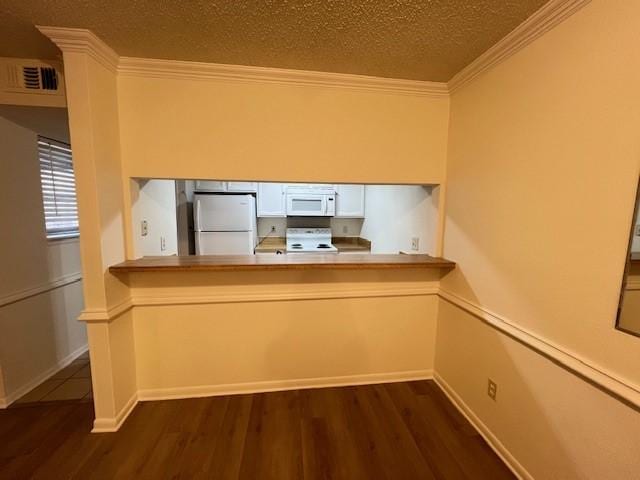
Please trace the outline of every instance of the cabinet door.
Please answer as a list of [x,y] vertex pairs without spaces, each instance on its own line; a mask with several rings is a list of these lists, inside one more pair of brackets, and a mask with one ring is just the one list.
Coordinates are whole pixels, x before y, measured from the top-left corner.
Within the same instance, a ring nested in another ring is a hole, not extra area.
[[336,213],[335,217],[352,218],[362,218],[365,214],[365,185],[336,185]]
[[254,193],[257,191],[257,182],[227,182],[227,191],[231,192]]
[[222,181],[197,180],[196,179],[195,186],[195,191],[208,192],[223,192],[227,191],[227,187],[226,182]]
[[277,183],[258,183],[257,200],[257,217],[286,217],[285,184]]

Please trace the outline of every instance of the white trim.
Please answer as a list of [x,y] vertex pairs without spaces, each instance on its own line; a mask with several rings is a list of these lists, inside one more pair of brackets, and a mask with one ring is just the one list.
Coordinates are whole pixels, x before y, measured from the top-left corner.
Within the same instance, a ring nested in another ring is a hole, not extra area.
[[79,314],[78,320],[86,322],[109,322],[132,308],[133,304],[130,298],[127,298],[117,304],[107,308],[86,308]]
[[86,29],[46,26],[36,25],[36,28],[44,35],[53,41],[63,52],[83,53],[87,54],[97,61],[110,71],[116,72],[119,58],[118,54],[91,31]]
[[0,297],[0,307],[2,307],[52,290],[63,287],[82,280],[82,277],[80,273],[72,273],[33,287],[31,287]]
[[640,387],[628,380],[621,378],[604,368],[572,352],[549,340],[519,326],[514,322],[489,310],[478,304],[453,293],[440,289],[440,297],[505,334],[513,338],[540,354],[552,360],[578,376],[591,382],[616,397],[634,405],[640,407]]
[[449,92],[453,93],[479,76],[515,54],[575,13],[590,2],[590,0],[550,0],[531,16],[507,35],[455,75],[448,82]]
[[433,370],[429,369],[407,371],[343,376],[296,379],[239,383],[229,384],[146,389],[138,389],[138,400],[143,401],[179,399],[241,394],[270,392],[303,389],[349,386],[412,381],[433,379]]
[[47,238],[47,243],[49,247],[67,244],[79,244],[80,239],[78,234],[61,238]]
[[382,297],[417,296],[437,295],[439,290],[436,286],[426,287],[398,287],[383,289],[367,289],[310,291],[306,292],[294,291],[261,293],[257,292],[227,293],[226,292],[206,295],[168,295],[164,293],[160,295],[135,295],[107,309],[86,309],[81,312],[79,320],[87,322],[109,322],[133,307],[181,305],[264,302],[330,299]]
[[136,295],[132,297],[133,306],[147,306],[193,304],[241,303],[254,302],[266,302],[300,300],[335,299],[381,297],[414,296],[437,295],[439,291],[437,287],[397,287],[386,289],[367,289],[312,291],[304,292],[297,291],[260,293],[254,292],[232,293],[226,293],[198,296],[143,295]]
[[134,392],[127,402],[114,418],[98,418],[94,419],[92,433],[117,432],[119,429],[134,409],[138,402],[138,396],[137,392]]
[[389,289],[373,289],[333,290],[309,292],[225,293],[197,296],[135,295],[108,309],[87,309],[82,312],[79,319],[86,322],[109,322],[133,307],[254,302],[355,298],[372,298],[406,296],[438,295],[444,300],[462,309],[539,353],[551,359],[571,372],[589,381],[616,397],[640,407],[640,388],[631,382],[618,376],[570,351],[548,340],[520,327],[515,323],[477,304],[445,290],[427,285],[427,287],[396,287]]
[[514,474],[518,478],[522,480],[533,480],[534,478],[518,461],[497,437],[482,421],[445,380],[435,371],[434,376],[435,382],[452,403],[480,434],[494,451]]
[[168,79],[211,80],[255,82],[285,85],[344,88],[387,93],[442,97],[448,96],[447,83],[387,78],[359,75],[275,68],[170,60],[124,57],[120,57],[118,71],[119,75],[153,78]]
[[14,402],[32,390],[70,364],[80,356],[88,351],[88,345],[85,344],[68,355],[64,358],[58,361],[52,366],[36,377],[4,397],[0,397],[0,409],[6,408]]

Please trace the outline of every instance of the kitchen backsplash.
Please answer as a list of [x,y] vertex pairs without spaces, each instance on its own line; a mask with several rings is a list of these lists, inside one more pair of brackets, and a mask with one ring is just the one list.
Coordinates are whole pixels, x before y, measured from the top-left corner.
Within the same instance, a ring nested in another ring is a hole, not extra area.
[[[333,236],[352,236],[356,237],[360,235],[364,219],[329,218],[327,217],[301,217],[271,218],[263,217],[258,219],[258,236],[263,237],[267,235],[284,237],[286,233],[286,228],[315,227],[331,228]],[[271,232],[273,226],[275,231]]]

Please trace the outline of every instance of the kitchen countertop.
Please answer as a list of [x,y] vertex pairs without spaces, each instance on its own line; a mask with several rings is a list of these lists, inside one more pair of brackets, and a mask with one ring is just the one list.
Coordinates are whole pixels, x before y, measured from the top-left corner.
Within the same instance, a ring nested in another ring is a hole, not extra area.
[[332,244],[337,248],[339,252],[356,252],[369,253],[371,250],[371,241],[365,239],[360,237],[332,237]]
[[229,255],[191,256],[167,256],[145,257],[134,260],[129,260],[110,267],[109,271],[114,274],[136,272],[214,271],[267,270],[334,269],[437,269],[450,270],[455,268],[455,263],[442,258],[432,257],[428,255],[404,255],[400,254],[390,255],[357,254],[347,255],[323,254],[292,254],[290,255]]
[[279,249],[284,253],[286,250],[286,242],[285,237],[265,237],[261,242],[255,249],[255,253],[276,253]]
[[[332,243],[338,250],[338,252],[359,252],[366,253],[370,252],[371,246],[371,242],[361,237],[332,237]],[[286,252],[286,241],[285,237],[265,237],[255,250],[256,253],[275,253],[278,251]]]

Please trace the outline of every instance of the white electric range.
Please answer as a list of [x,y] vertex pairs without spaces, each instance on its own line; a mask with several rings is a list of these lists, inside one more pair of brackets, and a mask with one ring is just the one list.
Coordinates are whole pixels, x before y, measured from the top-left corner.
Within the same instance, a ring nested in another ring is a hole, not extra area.
[[331,244],[332,236],[330,228],[287,228],[286,233],[286,249],[287,253],[338,253],[337,248]]

